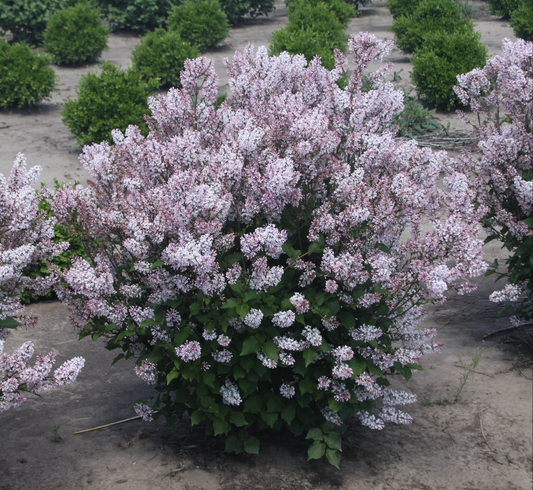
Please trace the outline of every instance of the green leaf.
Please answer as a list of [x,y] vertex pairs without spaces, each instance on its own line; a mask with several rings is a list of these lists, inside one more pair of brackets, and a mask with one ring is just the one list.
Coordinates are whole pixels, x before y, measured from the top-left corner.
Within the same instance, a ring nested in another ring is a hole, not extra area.
[[167,375],[166,382],[167,380],[167,385],[174,379],[179,377],[180,376],[180,372],[175,368],[173,368]]
[[246,453],[253,454],[258,454],[259,452],[260,447],[260,443],[258,439],[254,437],[251,437],[244,441],[244,450]]
[[274,343],[272,339],[268,339],[263,345],[263,351],[268,358],[277,361],[278,359],[279,354],[279,350],[278,346]]
[[192,413],[190,417],[191,419],[191,425],[197,425],[202,422],[205,418],[205,413],[201,410],[197,410]]
[[216,378],[215,373],[211,371],[205,371],[203,375],[203,380],[205,384],[213,388],[215,387],[214,383]]
[[254,363],[252,358],[250,357],[244,357],[240,359],[240,364],[246,372],[250,371],[251,367],[252,368]]
[[326,447],[324,443],[319,441],[315,440],[311,445],[308,450],[308,461],[312,459],[320,459],[325,453]]
[[353,372],[353,377],[359,376],[365,370],[366,366],[366,362],[363,360],[356,357],[353,357],[348,363]]
[[303,357],[305,361],[305,367],[312,363],[316,356],[316,352],[314,348],[308,348],[303,351]]
[[277,413],[281,411],[282,409],[282,403],[281,399],[277,396],[273,396],[268,400],[267,405],[267,410],[265,410],[269,413]]
[[230,422],[235,425],[235,426],[240,427],[247,425],[247,421],[245,415],[241,412],[235,411],[231,413],[230,418]]
[[272,428],[278,419],[278,413],[268,413],[264,411],[261,411],[261,417],[264,422],[271,428]]
[[230,298],[226,300],[226,302],[220,307],[223,309],[235,308],[241,304],[241,303],[238,299],[234,298]]
[[156,324],[157,323],[156,320],[152,319],[147,319],[143,321],[142,321],[140,325],[140,327],[144,327]]
[[316,384],[313,380],[308,378],[304,378],[304,379],[300,381],[299,385],[300,391],[302,395],[306,393],[313,393],[315,389],[316,385]]
[[237,380],[245,377],[246,375],[246,371],[239,365],[235,365],[233,368],[233,376],[235,380]]
[[21,323],[11,317],[7,317],[6,319],[2,320],[0,320],[0,328],[5,328],[14,329],[21,325]]
[[159,259],[155,261],[151,266],[152,269],[163,266],[164,264],[165,263],[161,260]]
[[306,439],[312,439],[318,441],[323,441],[324,439],[324,435],[321,429],[319,428],[313,428],[308,431],[308,432],[306,436]]
[[215,418],[213,422],[214,434],[216,436],[221,434],[225,434],[230,429],[230,425],[224,420],[217,418]]
[[290,425],[296,414],[296,410],[294,406],[290,405],[286,405],[281,412],[281,417],[286,423]]
[[328,399],[328,405],[330,409],[331,409],[333,413],[338,413],[336,412],[340,411],[343,406],[343,403],[336,400],[332,397]]
[[324,435],[324,441],[327,445],[328,447],[332,449],[341,450],[341,435],[337,432],[331,432],[329,433]]
[[174,344],[178,346],[182,345],[189,336],[192,333],[190,328],[188,327],[184,327],[174,338]]
[[326,457],[330,464],[339,469],[339,466],[341,458],[339,451],[335,450],[327,449],[326,452]]
[[243,299],[245,303],[252,299],[256,298],[258,294],[257,291],[253,290],[251,290],[246,292]]
[[260,348],[260,343],[258,339],[254,336],[248,338],[244,341],[242,350],[240,354],[242,356],[258,352]]
[[337,317],[343,326],[349,329],[355,327],[355,319],[352,313],[346,311],[342,311],[338,313]]
[[261,411],[263,403],[262,398],[259,394],[255,394],[246,399],[244,405],[244,412],[257,413]]

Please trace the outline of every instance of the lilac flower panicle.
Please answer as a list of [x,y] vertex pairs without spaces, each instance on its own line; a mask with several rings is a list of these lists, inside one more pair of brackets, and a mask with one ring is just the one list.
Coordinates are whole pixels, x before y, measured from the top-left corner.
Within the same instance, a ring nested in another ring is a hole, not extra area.
[[227,405],[233,405],[237,406],[242,403],[242,399],[239,392],[238,386],[227,379],[226,379],[225,383],[220,389],[223,399],[223,403]]
[[189,362],[197,360],[201,355],[201,344],[197,341],[189,341],[187,340],[180,346],[175,349],[177,356],[184,362]]

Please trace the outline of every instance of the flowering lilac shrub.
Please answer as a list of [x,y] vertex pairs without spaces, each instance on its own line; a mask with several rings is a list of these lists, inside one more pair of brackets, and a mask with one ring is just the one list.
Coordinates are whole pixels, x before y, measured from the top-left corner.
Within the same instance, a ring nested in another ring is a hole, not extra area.
[[0,172],[0,412],[20,405],[24,400],[23,392],[36,393],[72,383],[85,363],[82,357],[74,358],[64,363],[49,377],[55,360],[55,354],[38,355],[33,368],[27,364],[35,352],[32,342],[26,342],[11,354],[3,354],[4,346],[9,330],[20,326],[33,327],[37,321],[37,316],[24,314],[25,307],[21,302],[19,296],[24,287],[40,294],[49,289],[54,280],[54,276],[31,279],[25,273],[29,265],[38,263],[44,259],[51,259],[62,253],[68,246],[67,242],[57,243],[53,242],[55,220],[46,217],[46,213],[38,210],[39,198],[34,189],[41,170],[38,166],[27,171],[24,156],[19,153],[7,180]]
[[[93,260],[74,259],[72,268],[64,273],[57,293],[68,306],[82,336],[105,337],[108,349],[122,349],[117,358],[137,357],[136,375],[162,392],[153,403],[139,402],[134,408],[146,421],[163,414],[170,426],[187,412],[193,425],[205,421],[209,434],[226,436],[227,451],[256,453],[260,446],[252,431],[284,428],[312,439],[308,458],[325,457],[338,467],[345,420],[354,414],[366,426],[381,430],[386,422],[409,423],[412,417],[396,407],[415,401],[416,396],[390,388],[389,376],[400,375],[408,380],[424,354],[440,349],[432,340],[436,331],[416,329],[424,316],[421,306],[428,301],[443,301],[447,291],[469,289],[463,278],[485,272],[481,241],[477,239],[480,216],[472,204],[466,176],[452,169],[446,153],[417,148],[416,142],[395,140],[394,117],[403,110],[402,93],[385,81],[390,65],[369,75],[373,89],[362,93],[363,69],[389,52],[393,44],[362,33],[348,41],[357,69],[347,74],[347,58],[337,50],[335,70],[327,71],[316,58],[308,66],[303,55],[269,57],[264,47],[254,53],[252,45],[226,63],[233,100],[214,109],[218,83],[212,59],[188,60],[181,78],[182,88],[151,99],[150,133],[145,139],[136,127],[113,132],[114,144],[103,143],[86,147],[80,159],[93,178],[85,189],[61,189],[52,207],[62,222],[87,238]],[[349,81],[344,91],[335,83],[341,76]],[[444,172],[444,188],[436,184]]]
[[[506,308],[514,312],[511,321],[515,324],[533,319],[533,190],[532,172],[533,146],[532,122],[533,118],[533,43],[520,40],[515,42],[505,39],[502,47],[503,55],[491,57],[484,69],[476,69],[458,77],[459,86],[454,89],[463,104],[468,105],[477,117],[477,122],[472,123],[479,140],[477,147],[481,160],[465,152],[459,160],[462,169],[476,175],[472,185],[477,191],[476,201],[484,213],[482,222],[488,233],[487,242],[498,238],[510,253],[505,272],[498,272],[497,260],[488,272],[508,279],[508,284],[503,290],[493,293],[490,300],[509,303]],[[461,117],[469,123],[469,117],[460,112]]]

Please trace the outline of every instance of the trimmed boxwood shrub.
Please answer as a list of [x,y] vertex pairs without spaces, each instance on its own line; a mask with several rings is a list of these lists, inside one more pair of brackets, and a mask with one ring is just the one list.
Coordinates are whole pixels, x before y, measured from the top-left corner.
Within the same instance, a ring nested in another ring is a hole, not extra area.
[[412,15],[420,3],[421,0],[387,0],[386,6],[389,10],[395,19],[401,16],[407,16]]
[[178,33],[174,32],[168,32],[163,29],[159,28],[143,37],[132,53],[132,61],[134,69],[140,73],[141,77],[146,80],[159,78],[159,87],[180,86],[180,73],[183,69],[185,60],[198,57],[198,48],[183,41]]
[[222,9],[226,15],[229,22],[233,24],[246,15],[251,17],[266,16],[271,12],[275,10],[274,1],[272,0],[221,0],[220,3]]
[[30,44],[40,44],[43,38],[43,34],[50,16],[57,11],[73,6],[77,0],[0,0],[0,31],[6,32],[10,31],[12,35],[12,42],[26,42]]
[[406,53],[414,53],[425,44],[424,38],[426,34],[441,31],[449,33],[456,32],[468,33],[473,31],[473,23],[471,19],[462,19],[461,8],[454,0],[422,0],[412,15],[408,16],[402,16],[394,20],[390,30],[396,35],[396,43],[399,48]]
[[[520,5],[520,0],[488,0],[489,5],[491,10],[495,15],[499,15],[507,19],[511,17],[512,12],[517,9]],[[531,2],[528,3],[530,11],[532,9]]]
[[182,0],[94,0],[111,26],[115,28],[123,27],[135,31],[144,32],[152,30],[165,24],[169,13],[172,8],[181,4]]
[[97,61],[103,50],[107,48],[107,40],[110,30],[103,25],[100,19],[98,10],[92,8],[87,1],[83,1],[76,5],[66,10],[59,11],[51,16],[44,33],[44,42],[43,47],[57,63],[72,64]]
[[296,29],[284,28],[273,32],[269,52],[269,56],[276,56],[285,51],[291,54],[303,54],[309,63],[316,55],[320,56],[322,64],[327,69],[333,69],[335,64],[334,60],[333,51],[336,48],[345,51],[347,46],[344,33],[338,30],[328,31],[317,31],[311,28],[303,29]]
[[220,3],[215,0],[192,0],[179,7],[174,8],[168,18],[168,25],[169,31],[173,31],[179,34],[184,41],[197,46],[202,51],[217,45],[228,36],[230,27],[225,14],[221,9]]
[[143,81],[139,73],[134,70],[123,70],[113,65],[108,61],[104,61],[101,74],[90,72],[81,78],[77,93],[77,99],[66,99],[61,113],[64,123],[74,135],[80,145],[98,143],[104,140],[112,141],[111,131],[116,128],[123,131],[130,125],[137,125],[143,134],[148,134],[148,129],[143,116],[149,112],[147,99],[156,89],[158,85],[157,80]]
[[49,97],[55,86],[56,75],[53,69],[48,66],[50,60],[48,56],[42,56],[33,52],[27,44],[17,43],[12,45],[0,40],[0,108],[21,107],[35,104]]
[[288,7],[288,13],[289,21],[301,28],[318,25],[323,22],[324,17],[330,17],[324,12],[326,10],[333,14],[341,25],[342,30],[346,28],[352,18],[356,16],[355,8],[341,0],[292,0]]
[[456,75],[468,72],[477,67],[485,67],[488,49],[480,43],[480,33],[476,32],[466,33],[455,33],[449,34],[443,31],[426,35],[424,46],[411,60],[413,66],[412,79],[416,86],[419,96],[435,103],[439,106],[445,106],[448,110],[459,104],[459,100],[455,94],[453,88],[457,83]]
[[[331,70],[334,66],[334,58],[333,53],[334,49],[346,50],[346,37],[343,31],[343,23],[346,25],[347,15],[339,14],[343,22],[341,23],[336,12],[330,8],[330,3],[316,1],[312,3],[304,1],[291,2],[289,12],[289,24],[285,27],[273,32],[269,52],[270,56],[275,56],[285,51],[294,55],[303,53],[308,63],[317,55],[321,57],[322,65]],[[350,11],[355,13],[352,7]],[[338,12],[344,12],[340,8]]]
[[510,23],[513,28],[515,35],[518,37],[528,41],[533,41],[533,8],[529,0],[522,0],[520,6],[512,12]]

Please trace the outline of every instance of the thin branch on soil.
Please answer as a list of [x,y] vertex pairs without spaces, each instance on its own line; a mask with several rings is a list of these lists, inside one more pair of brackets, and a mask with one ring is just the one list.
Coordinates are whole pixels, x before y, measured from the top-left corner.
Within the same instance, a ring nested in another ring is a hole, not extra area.
[[529,322],[531,323],[527,323],[516,326],[509,327],[502,329],[500,329],[490,333],[483,336],[483,339],[486,339],[496,335],[506,333],[520,329],[525,327],[529,327],[533,326],[533,322]]
[[[139,416],[135,416],[130,418],[111,423],[96,427],[80,431],[74,433],[74,435],[80,434],[92,431],[97,430],[116,425],[135,420],[141,419],[143,417]],[[153,412],[154,414],[158,412]]]

